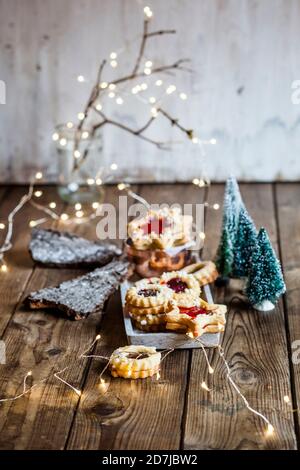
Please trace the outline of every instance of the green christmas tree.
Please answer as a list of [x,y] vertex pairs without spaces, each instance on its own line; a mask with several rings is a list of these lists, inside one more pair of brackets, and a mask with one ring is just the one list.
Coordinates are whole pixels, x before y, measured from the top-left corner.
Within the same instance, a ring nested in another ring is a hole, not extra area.
[[242,207],[239,217],[238,225],[235,242],[234,249],[234,256],[232,272],[232,277],[240,278],[248,276],[248,273],[251,256],[256,244],[257,232],[254,223],[252,219],[248,213],[245,207]]
[[279,297],[284,293],[286,289],[279,260],[278,260],[274,251],[267,233],[265,229],[261,228],[258,234],[249,269],[248,280],[246,288],[246,293],[252,305],[258,310],[272,310]]
[[238,185],[236,180],[233,176],[227,179],[225,190],[223,209],[223,213],[222,232],[220,241],[217,252],[216,261],[216,265],[219,272],[222,277],[228,276],[232,271],[234,256],[233,252],[235,244],[240,212],[243,204]]

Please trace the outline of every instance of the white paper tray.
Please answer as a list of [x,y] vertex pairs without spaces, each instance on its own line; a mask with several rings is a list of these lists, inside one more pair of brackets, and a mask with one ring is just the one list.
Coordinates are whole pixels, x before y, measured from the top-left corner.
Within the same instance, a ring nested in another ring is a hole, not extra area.
[[[142,331],[135,328],[134,327],[129,316],[125,311],[125,296],[128,289],[133,283],[129,281],[125,281],[121,286],[121,295],[125,328],[126,333],[129,344],[136,345],[142,345],[151,347],[155,347],[158,349],[167,349],[171,348],[178,349],[190,349],[201,348],[199,342],[189,338],[184,334],[180,333],[166,332],[155,332],[151,333]],[[206,333],[201,336],[201,341],[204,346],[209,348],[218,346],[220,341],[220,333]],[[203,288],[207,303],[214,303],[209,285],[205,285]]]

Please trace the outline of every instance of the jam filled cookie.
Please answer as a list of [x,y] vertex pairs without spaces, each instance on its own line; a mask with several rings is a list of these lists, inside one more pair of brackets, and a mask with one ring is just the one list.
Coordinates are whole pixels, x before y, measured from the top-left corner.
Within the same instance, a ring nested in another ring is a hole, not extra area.
[[199,297],[200,293],[200,287],[198,282],[192,274],[189,274],[183,271],[175,271],[168,273],[164,273],[161,278],[162,285],[166,286],[172,293],[172,299],[180,303],[184,303],[185,306],[187,302],[191,303],[195,298]]
[[166,329],[169,330],[180,331],[180,332],[184,331],[193,337],[198,337],[205,333],[216,333],[224,331],[224,327],[226,322],[225,315],[227,309],[225,305],[211,304],[206,303],[201,299],[197,299],[192,307],[174,306],[173,310],[166,314]]
[[121,347],[114,351],[110,359],[110,365],[109,365],[111,373],[114,377],[120,377],[132,379],[143,378],[149,377],[155,374],[159,371],[161,359],[161,354],[155,350],[157,348],[134,345]]
[[142,286],[134,286],[129,289],[126,294],[126,303],[134,307],[140,307],[144,308],[155,307],[162,305],[166,302],[171,298],[171,293],[169,289],[164,286],[159,284],[155,285],[154,284],[146,287]]
[[183,270],[188,273],[193,274],[199,283],[200,287],[205,285],[213,282],[217,279],[218,275],[219,275],[214,262],[210,261],[205,261],[201,262],[195,263],[185,267]]
[[135,219],[128,224],[128,235],[134,248],[139,250],[156,249],[163,249],[172,247],[179,239],[186,239],[190,237],[192,222],[192,216],[182,216],[180,208],[164,208],[157,210],[150,209],[145,216],[139,219]]

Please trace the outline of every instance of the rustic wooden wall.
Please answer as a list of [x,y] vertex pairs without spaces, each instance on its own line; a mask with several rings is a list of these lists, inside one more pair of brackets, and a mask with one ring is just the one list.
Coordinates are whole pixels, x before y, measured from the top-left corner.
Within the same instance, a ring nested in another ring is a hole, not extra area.
[[[169,98],[167,106],[185,125],[195,127],[204,138],[217,137],[218,145],[207,149],[206,167],[211,178],[222,181],[230,172],[245,180],[300,179],[299,155],[300,151],[300,105],[291,103],[292,82],[300,77],[300,0],[150,0],[149,5],[154,9],[154,27],[176,27],[179,33],[175,39],[163,39],[160,45],[155,39],[146,56],[158,62],[175,59],[179,56],[188,56],[193,59],[194,75],[181,75],[177,82],[178,89],[186,92],[189,98],[185,103],[173,96]],[[92,79],[101,58],[125,44],[141,30],[143,1],[131,0],[0,0],[0,79],[5,81],[7,89],[7,104],[0,104],[0,181],[25,181],[37,167],[42,167],[50,181],[57,178],[57,160],[51,136],[55,123],[74,119],[86,99],[90,84],[77,84],[76,77],[80,73]],[[188,180],[200,174],[202,161],[195,147],[188,143],[175,145],[173,152],[161,153],[155,148],[115,129],[106,128],[104,138],[103,163],[116,161],[124,172],[145,180]],[[136,108],[138,119],[145,120],[145,110],[128,98],[130,104],[111,112],[124,116],[125,122],[135,125],[136,119],[132,113]],[[182,136],[160,119],[150,135],[178,142]],[[131,55],[122,58],[122,68],[130,64]],[[166,82],[171,83],[173,78],[167,77]]]

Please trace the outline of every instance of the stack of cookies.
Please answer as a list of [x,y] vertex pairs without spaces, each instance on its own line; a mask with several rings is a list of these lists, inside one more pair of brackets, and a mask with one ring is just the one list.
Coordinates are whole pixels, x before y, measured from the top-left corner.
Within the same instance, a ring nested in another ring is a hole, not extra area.
[[161,354],[155,350],[157,348],[131,345],[129,346],[121,347],[114,351],[110,359],[109,365],[110,371],[113,377],[119,377],[133,379],[151,377],[159,372],[161,359]]
[[170,330],[178,332],[183,332],[193,337],[198,337],[205,333],[216,333],[224,330],[225,320],[226,306],[213,304],[209,304],[200,298],[200,286],[198,281],[193,274],[186,273],[185,271],[173,271],[175,272],[165,273],[159,278],[150,278],[139,281],[126,292],[126,310],[130,316],[135,327],[141,330],[149,332],[166,331]]

